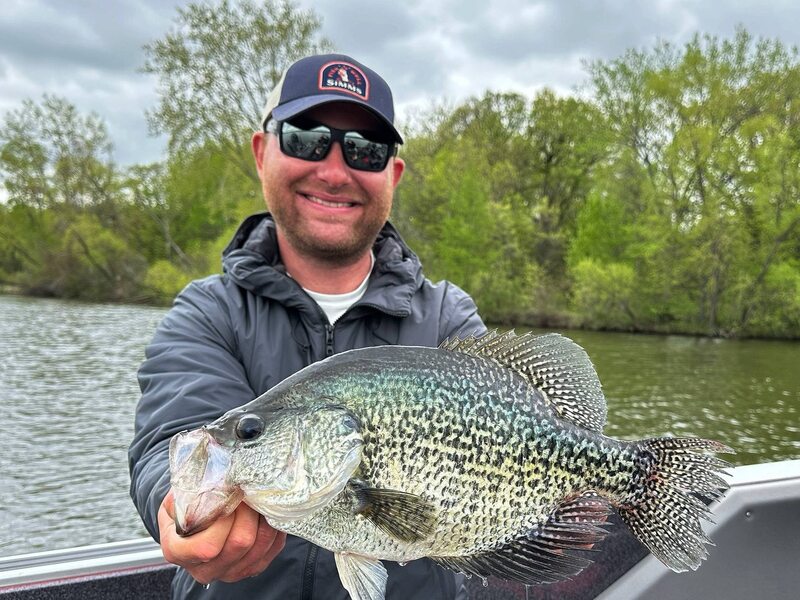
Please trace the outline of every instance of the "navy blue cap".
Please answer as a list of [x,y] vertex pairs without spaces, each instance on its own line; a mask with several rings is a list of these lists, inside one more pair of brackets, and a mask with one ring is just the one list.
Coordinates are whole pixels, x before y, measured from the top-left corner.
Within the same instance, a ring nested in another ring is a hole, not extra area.
[[394,126],[394,111],[392,94],[388,85],[382,77],[369,68],[348,56],[340,54],[326,54],[307,57],[295,62],[284,72],[276,87],[270,94],[262,115],[262,127],[270,117],[280,121],[287,120],[311,108],[330,102],[347,102],[362,105],[384,122],[395,137],[398,143],[403,143],[402,138]]

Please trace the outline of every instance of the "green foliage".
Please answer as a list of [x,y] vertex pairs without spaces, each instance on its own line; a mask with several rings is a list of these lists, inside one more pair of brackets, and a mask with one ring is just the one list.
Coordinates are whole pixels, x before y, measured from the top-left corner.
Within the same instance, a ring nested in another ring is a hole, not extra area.
[[5,282],[24,289],[32,274],[40,272],[48,262],[51,247],[58,241],[55,230],[56,213],[47,212],[22,204],[11,205],[0,205],[0,268],[5,273],[4,278]]
[[637,319],[634,309],[637,297],[635,275],[634,269],[630,265],[611,262],[601,262],[590,259],[581,259],[573,269],[574,286],[573,284],[574,306],[583,317],[583,325],[595,328],[603,328],[629,330],[638,330]]
[[421,257],[429,275],[434,278],[446,278],[469,290],[479,304],[484,315],[495,322],[509,322],[522,315],[533,305],[538,269],[536,264],[527,261],[520,245],[520,234],[525,228],[524,208],[520,200],[521,185],[513,178],[517,170],[514,162],[523,158],[518,147],[520,132],[525,119],[524,100],[521,96],[487,94],[484,98],[471,100],[447,117],[436,108],[429,124],[438,120],[438,126],[410,139],[403,153],[409,167],[399,190],[392,218]]
[[591,194],[576,217],[576,232],[569,249],[568,262],[573,266],[585,259],[592,259],[611,263],[624,259],[634,241],[632,230],[634,223],[632,216],[617,196],[609,196],[595,192]]
[[247,143],[269,93],[276,85],[283,70],[298,58],[330,49],[330,43],[318,35],[320,21],[312,11],[301,11],[292,2],[276,0],[223,0],[216,4],[197,2],[179,8],[174,31],[145,47],[147,59],[142,71],[158,77],[159,106],[148,115],[153,132],[168,134],[170,154],[181,154],[210,143],[220,148],[226,157],[251,179],[258,179],[251,160],[242,157],[241,150]]
[[150,265],[144,279],[144,284],[152,296],[152,300],[159,303],[167,304],[194,278],[191,274],[187,273],[174,264],[166,260],[159,260]]
[[558,305],[563,305],[567,286],[563,277],[568,242],[575,228],[576,216],[591,188],[592,175],[607,155],[604,119],[588,102],[557,98],[551,91],[543,91],[530,102],[516,94],[488,94],[471,100],[449,112],[441,107],[434,108],[408,143],[403,153],[409,167],[392,216],[419,252],[428,271],[460,283],[474,295],[484,315],[494,322],[560,320]]
[[87,212],[72,211],[68,214],[58,213],[53,210],[45,212],[27,207],[13,207],[0,212],[0,266],[7,274],[7,282],[28,293],[91,300],[105,300],[135,302],[144,299],[139,285],[147,265],[143,257],[126,243],[124,238],[103,225],[97,217]]
[[770,337],[783,335],[787,331],[800,331],[800,260],[794,259],[785,261],[772,265],[765,278],[765,282],[757,298],[753,299],[754,311],[750,324],[750,330],[760,335]]
[[83,206],[98,204],[108,200],[114,192],[114,172],[111,156],[112,146],[104,123],[95,115],[82,116],[66,99],[45,95],[40,103],[24,100],[20,109],[8,112],[0,131],[0,172],[10,203],[45,208],[60,204]]
[[[625,254],[635,269],[638,292],[646,304],[649,327],[728,335],[756,334],[753,318],[760,321],[766,305],[763,301],[774,265],[795,255],[798,243],[798,164],[800,153],[796,131],[796,99],[799,89],[797,53],[776,41],[754,40],[742,29],[730,40],[697,36],[682,49],[663,43],[650,52],[630,52],[620,59],[590,67],[596,100],[605,113],[614,115],[616,158],[610,169],[594,182],[599,194],[616,198],[635,219]],[[588,227],[573,242],[584,256],[591,242]],[[629,183],[627,192],[620,182]]]
[[65,231],[56,252],[42,273],[50,280],[60,296],[83,299],[94,299],[135,302],[141,300],[139,289],[147,265],[143,257],[127,245],[124,239],[105,227],[93,215],[83,214],[71,220]]
[[181,245],[188,248],[193,244],[205,243],[216,238],[222,231],[240,220],[236,210],[241,201],[249,200],[250,212],[264,208],[259,185],[243,175],[226,157],[222,149],[210,143],[194,151],[176,155],[169,162],[163,185],[163,192],[168,199],[173,223],[174,235]]

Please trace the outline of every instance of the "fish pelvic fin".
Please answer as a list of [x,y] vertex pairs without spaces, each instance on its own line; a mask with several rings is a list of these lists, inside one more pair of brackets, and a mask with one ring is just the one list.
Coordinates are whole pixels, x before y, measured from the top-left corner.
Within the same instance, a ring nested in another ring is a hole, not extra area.
[[491,360],[503,367],[512,370],[541,392],[545,400],[559,416],[581,427],[600,433],[606,424],[607,407],[599,379],[592,363],[584,349],[572,340],[557,333],[540,335],[529,333],[518,335],[512,330],[499,334],[495,329],[481,336],[469,336],[462,339],[445,340],[438,348]]
[[380,560],[346,552],[334,553],[335,561],[342,585],[348,592],[352,600],[384,600],[388,574]]
[[436,509],[432,504],[419,496],[401,491],[369,487],[363,480],[351,479],[346,491],[353,496],[355,514],[359,514],[373,522],[380,529],[392,537],[403,542],[411,543],[428,538],[433,533],[436,517]]
[[659,438],[639,441],[641,448],[638,459],[641,469],[632,477],[627,500],[618,507],[621,517],[635,535],[658,559],[675,572],[695,570],[708,555],[706,544],[712,544],[701,528],[701,519],[711,521],[708,505],[722,496],[729,486],[720,475],[729,475],[725,470],[731,464],[707,453],[732,453],[733,450],[716,441],[693,438]]
[[592,491],[565,502],[556,508],[547,520],[527,533],[500,546],[483,552],[463,556],[429,557],[434,561],[452,570],[478,576],[482,578],[493,576],[530,585],[548,584],[571,579],[593,562],[585,555],[578,555],[572,551],[592,551],[594,544],[603,540],[607,533],[603,527],[611,512],[608,502]]

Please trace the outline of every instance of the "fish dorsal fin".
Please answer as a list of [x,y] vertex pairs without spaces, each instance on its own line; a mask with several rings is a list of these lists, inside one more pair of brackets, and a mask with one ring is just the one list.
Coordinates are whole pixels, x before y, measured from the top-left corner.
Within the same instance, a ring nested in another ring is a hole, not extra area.
[[495,329],[479,337],[471,336],[461,339],[447,340],[440,345],[440,349],[457,352],[492,360],[498,364],[517,373],[543,393],[546,400],[561,417],[589,430],[601,432],[606,422],[607,408],[600,382],[593,365],[584,349],[573,341],[557,333],[539,335],[527,333],[518,336],[512,330],[499,334]]
[[587,493],[559,506],[545,523],[530,532],[491,550],[471,555],[444,557],[430,557],[436,562],[452,570],[482,577],[494,576],[531,585],[549,584],[570,579],[579,573],[591,563],[589,559],[570,553],[569,550],[587,550],[604,538],[608,532],[603,527],[610,512],[608,503],[594,493]]
[[386,533],[396,539],[410,543],[425,539],[432,534],[435,522],[436,510],[431,504],[419,496],[401,491],[369,487],[363,480],[351,479],[348,484],[347,491],[352,497],[354,504],[354,513],[364,516]]

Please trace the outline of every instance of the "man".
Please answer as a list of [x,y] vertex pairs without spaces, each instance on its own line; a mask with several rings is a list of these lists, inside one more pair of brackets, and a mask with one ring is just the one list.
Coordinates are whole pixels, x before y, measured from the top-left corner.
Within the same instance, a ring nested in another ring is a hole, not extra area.
[[[156,332],[139,373],[142,397],[137,409],[135,435],[130,450],[131,495],[151,535],[160,542],[166,559],[180,566],[172,585],[174,597],[344,599],[349,597],[340,583],[332,553],[277,531],[245,504],[203,531],[182,539],[175,532],[173,500],[169,492],[168,445],[173,434],[207,423],[232,408],[244,404],[308,364],[347,349],[385,344],[436,345],[446,338],[485,330],[471,297],[449,282],[433,284],[423,276],[419,261],[387,221],[404,165],[394,149],[403,141],[395,128],[392,94],[384,80],[372,70],[345,55],[308,56],[290,66],[264,107],[262,130],[253,134],[252,147],[269,213],[252,216],[244,222],[223,254],[224,274],[193,282],[182,292]],[[388,563],[387,598],[428,600],[456,598],[461,586],[455,575],[425,559],[402,566]]]

